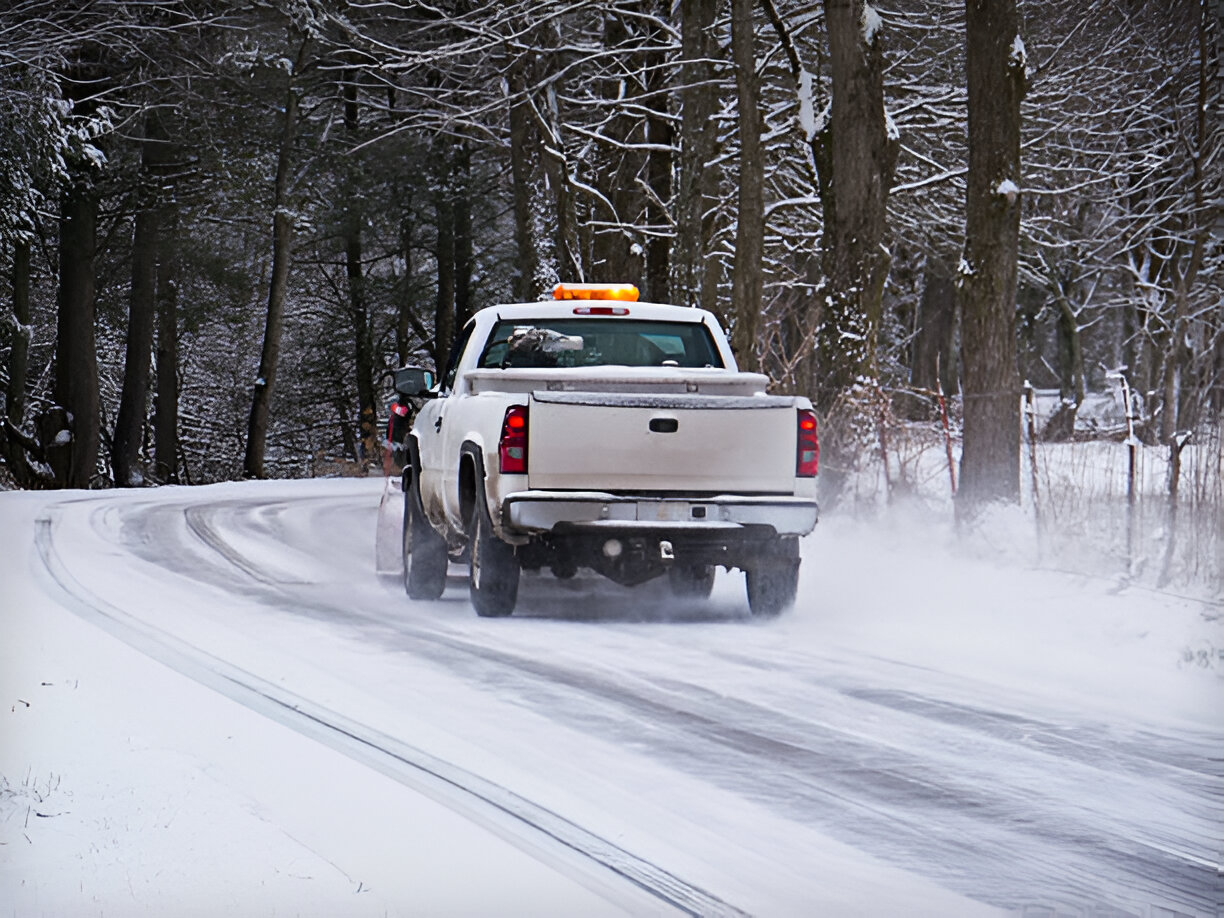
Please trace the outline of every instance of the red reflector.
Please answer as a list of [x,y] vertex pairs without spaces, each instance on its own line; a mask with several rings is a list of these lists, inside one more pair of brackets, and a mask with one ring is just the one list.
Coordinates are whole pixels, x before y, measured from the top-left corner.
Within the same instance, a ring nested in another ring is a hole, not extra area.
[[575,315],[620,316],[625,316],[630,314],[630,310],[626,307],[592,306],[586,306],[582,307],[577,307],[572,310]]
[[499,469],[501,473],[518,474],[526,474],[528,453],[528,410],[526,406],[512,406],[506,410],[499,445]]
[[817,430],[817,420],[814,412],[810,409],[799,409],[798,414],[797,449],[796,460],[796,477],[815,477],[818,471],[819,453],[819,446]]
[[397,415],[403,417],[409,415],[409,408],[397,402],[392,407],[392,411]]

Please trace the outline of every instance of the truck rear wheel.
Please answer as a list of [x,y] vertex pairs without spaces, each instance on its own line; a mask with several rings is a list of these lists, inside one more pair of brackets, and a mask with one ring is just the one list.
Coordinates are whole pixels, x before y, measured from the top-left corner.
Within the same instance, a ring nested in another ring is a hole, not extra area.
[[483,493],[477,498],[469,528],[471,557],[469,583],[471,603],[480,617],[503,617],[511,614],[516,604],[520,573],[520,566],[513,547],[495,537]]
[[775,549],[745,571],[747,594],[750,610],[755,617],[774,617],[793,606],[797,593],[800,560],[797,539],[793,538],[780,539]]
[[445,590],[448,560],[447,546],[444,538],[433,529],[425,516],[418,486],[415,475],[410,475],[410,480],[404,488],[405,506],[403,529],[403,574],[406,593],[412,600],[439,599]]

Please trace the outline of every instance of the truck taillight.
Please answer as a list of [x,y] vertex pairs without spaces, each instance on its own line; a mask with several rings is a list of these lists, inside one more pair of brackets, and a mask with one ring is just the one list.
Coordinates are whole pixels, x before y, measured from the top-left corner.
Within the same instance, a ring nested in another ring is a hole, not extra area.
[[528,410],[526,406],[512,406],[506,410],[499,445],[499,468],[501,473],[526,474],[528,457]]
[[815,477],[818,471],[819,453],[819,446],[816,414],[810,409],[799,409],[798,416],[796,471],[796,477]]

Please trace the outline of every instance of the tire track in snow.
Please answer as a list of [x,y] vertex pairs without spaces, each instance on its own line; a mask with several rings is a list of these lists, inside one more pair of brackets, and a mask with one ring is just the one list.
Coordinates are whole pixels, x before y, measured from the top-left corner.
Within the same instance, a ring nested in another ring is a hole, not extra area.
[[[1099,905],[1120,915],[1155,904],[1213,916],[1214,862],[1190,849],[1210,851],[1208,840],[1192,841],[1100,817],[1086,808],[1068,807],[1067,788],[1086,787],[1106,773],[1087,764],[1069,763],[1076,773],[1068,776],[1050,753],[995,739],[992,765],[1010,757],[1017,774],[1000,771],[975,776],[969,763],[944,763],[873,737],[671,680],[663,683],[627,679],[625,673],[602,675],[589,669],[522,655],[432,631],[403,626],[396,631],[409,638],[400,649],[413,650],[497,691],[502,699],[515,690],[526,704],[551,718],[618,743],[630,743],[691,774],[776,810],[780,815],[819,827],[845,842],[926,875],[965,894],[1009,909],[1051,901]],[[1042,786],[1043,778],[1053,771],[1068,783],[1052,791]],[[535,678],[508,685],[507,670]],[[941,771],[943,763],[959,770]]]
[[[1072,729],[918,695],[829,680],[816,672],[792,673],[865,712],[883,709],[895,724],[917,722],[952,746],[966,736],[987,747],[996,775],[974,775],[972,753],[964,765],[900,748],[878,728],[873,736],[710,691],[696,684],[622,672],[595,673],[587,666],[540,659],[427,626],[396,622],[320,600],[311,592],[257,570],[258,592],[280,608],[322,619],[379,624],[397,649],[420,653],[472,681],[515,692],[522,703],[583,730],[648,747],[654,755],[685,771],[832,833],[851,844],[892,859],[969,894],[1012,908],[1042,900],[1142,911],[1158,903],[1211,915],[1215,872],[1208,839],[1181,839],[1168,826],[1163,834],[1111,812],[1098,816],[1066,793],[1123,771],[1136,778],[1176,778],[1189,747],[1160,748],[1165,737],[1134,737],[1125,747],[1112,743],[1106,731]],[[250,573],[207,519],[213,508],[196,507],[194,534],[230,564]],[[1218,785],[1208,780],[1199,785],[1208,806]],[[741,665],[767,671],[769,662],[744,658]],[[1041,785],[1047,774],[1066,782],[1053,790]]]
[[[147,656],[261,714],[350,757],[459,812],[498,835],[526,845],[529,850],[568,862],[568,872],[581,883],[591,870],[573,862],[576,857],[597,866],[661,903],[687,915],[744,918],[746,913],[508,789],[258,677],[134,617],[93,594],[73,576],[55,549],[53,531],[57,509],[36,521],[35,546],[53,588],[61,594],[67,608]],[[601,879],[605,892],[609,880]]]

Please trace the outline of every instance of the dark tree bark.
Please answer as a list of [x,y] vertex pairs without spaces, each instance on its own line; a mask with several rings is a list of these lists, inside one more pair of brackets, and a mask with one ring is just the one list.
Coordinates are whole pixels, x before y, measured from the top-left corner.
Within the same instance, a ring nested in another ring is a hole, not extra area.
[[676,289],[671,294],[677,303],[716,311],[719,271],[711,256],[714,228],[713,207],[717,189],[717,171],[711,164],[715,157],[716,129],[713,119],[719,105],[713,60],[717,53],[712,33],[719,0],[681,0],[681,49],[683,61],[679,69],[681,122],[679,167],[676,208],[676,241],[673,253]]
[[[663,91],[667,77],[663,52],[652,52],[647,56],[646,71],[647,106],[646,139],[650,148],[647,154],[646,179],[650,192],[645,209],[649,217],[646,222],[657,229],[646,241],[645,286],[646,299],[663,303],[671,302],[670,280],[672,239],[670,234],[668,209],[672,198],[673,153],[674,131],[667,110],[667,97]],[[663,44],[666,37],[656,31],[652,43]]]
[[474,312],[471,292],[474,264],[472,219],[471,152],[466,142],[461,142],[458,147],[452,182],[453,195],[455,282],[455,329],[461,328]]
[[[299,112],[297,89],[291,73],[286,95],[274,190],[273,243],[273,262],[260,363],[253,395],[244,463],[244,476],[248,478],[263,478],[267,435],[283,330],[284,310],[290,261],[292,256],[293,227],[288,208],[290,174]],[[300,73],[307,51],[307,43],[302,41],[293,73]]]
[[732,276],[732,305],[734,316],[731,345],[742,368],[754,371],[758,367],[757,332],[763,287],[764,225],[764,158],[761,140],[761,118],[759,110],[759,84],[756,73],[753,0],[732,0],[732,48],[736,77],[740,150],[736,245]]
[[[350,192],[345,214],[344,229],[345,261],[350,315],[353,327],[356,385],[358,401],[359,460],[370,461],[378,455],[378,417],[374,377],[374,350],[363,268],[362,231],[364,216],[357,194]],[[346,131],[355,143],[359,126],[359,115],[357,86],[351,78],[343,85],[344,103],[344,120]]]
[[[641,193],[634,185],[643,158],[638,152],[629,149],[627,145],[644,140],[643,122],[639,115],[631,116],[617,104],[618,100],[627,101],[636,108],[640,106],[641,84],[637,78],[628,78],[620,81],[604,80],[600,82],[603,102],[610,113],[601,126],[600,133],[603,140],[584,159],[588,184],[601,190],[601,197],[589,199],[589,218],[585,223],[590,227],[591,249],[588,277],[592,280],[640,283],[642,260],[633,246],[636,239],[627,228],[635,223],[642,208]],[[611,13],[603,18],[602,45],[607,48],[628,48],[630,31],[622,15]],[[624,50],[624,68],[627,73],[634,74],[642,67],[642,55]]]
[[146,114],[141,173],[139,181],[132,247],[132,278],[123,383],[119,408],[116,418],[111,457],[115,485],[121,487],[138,486],[143,478],[139,456],[145,426],[156,307],[158,241],[163,232],[159,198],[162,165],[167,158],[167,135],[154,108]]
[[919,304],[913,348],[913,363],[911,369],[911,381],[915,387],[935,392],[941,387],[946,395],[957,392],[957,372],[955,350],[956,308],[956,291],[949,266],[941,259],[933,255],[927,259],[921,298]]
[[962,322],[962,358],[964,369],[964,438],[957,508],[963,515],[990,501],[1017,502],[1019,496],[1020,394],[1016,363],[1015,327],[1018,241],[1020,214],[1020,104],[1026,87],[1015,0],[966,0],[969,149],[965,250],[957,281]]
[[884,109],[883,81],[884,61],[880,27],[866,13],[864,0],[824,0],[829,43],[832,90],[831,116],[824,136],[813,139],[825,225],[822,257],[825,280],[825,294],[820,334],[821,378],[817,393],[826,410],[861,377],[877,377],[876,354],[883,290],[892,258],[882,246],[886,226],[887,202],[899,146]]
[[5,429],[0,441],[3,452],[2,457],[18,485],[24,488],[37,484],[37,476],[30,465],[27,449],[33,448],[37,456],[39,449],[37,442],[23,433],[31,327],[30,304],[30,246],[28,240],[21,239],[14,242],[11,279],[12,289],[12,342],[10,350],[6,390]]
[[1209,11],[1204,3],[1200,9],[1198,27],[1197,84],[1191,177],[1195,208],[1188,225],[1177,235],[1190,237],[1188,251],[1172,251],[1168,267],[1173,276],[1172,290],[1173,310],[1172,330],[1163,356],[1160,441],[1181,452],[1176,440],[1177,433],[1194,427],[1193,411],[1184,411],[1190,404],[1189,392],[1183,392],[1183,384],[1190,371],[1192,353],[1188,346],[1191,305],[1191,293],[1203,264],[1216,215],[1220,212],[1219,202],[1207,202],[1208,180],[1203,161],[1210,158],[1211,132],[1220,128],[1209,121],[1214,82],[1219,80],[1218,71],[1213,75],[1213,57],[1208,38],[1210,27]]
[[522,302],[533,301],[540,297],[538,244],[533,231],[531,210],[534,151],[539,141],[538,133],[532,129],[532,122],[526,98],[527,87],[524,72],[525,63],[519,60],[512,65],[509,76],[510,102],[510,146],[515,235],[518,254],[517,296]]
[[178,375],[179,350],[178,313],[179,258],[177,247],[179,222],[177,212],[173,206],[167,206],[162,223],[162,233],[158,244],[156,358],[153,472],[157,480],[164,483],[177,483],[179,479],[178,448],[179,380]]
[[405,213],[400,218],[400,251],[405,267],[396,313],[396,344],[400,367],[416,361],[416,349],[412,345],[413,335],[425,347],[432,351],[434,338],[430,331],[426,328],[419,315],[420,304],[413,296],[414,258],[413,225],[409,214]]
[[115,484],[119,487],[134,487],[142,484],[139,451],[142,444],[148,388],[155,308],[156,282],[156,241],[158,233],[158,218],[152,203],[145,201],[136,211],[132,245],[132,275],[123,385],[112,444],[111,459]]
[[95,265],[98,201],[96,193],[88,179],[77,176],[63,194],[60,222],[59,255],[60,260],[54,394],[57,403],[65,410],[71,433],[71,447],[62,466],[53,464],[62,485],[72,488],[88,488],[96,473],[100,434],[100,403],[95,331]]
[[[792,290],[784,307],[780,354],[774,355],[775,365],[769,369],[788,391],[814,396],[816,334],[823,317],[822,301],[817,293],[822,287],[820,253],[812,252],[799,257],[807,290]],[[812,80],[812,71],[804,67],[794,40],[774,1],[763,0],[764,10],[777,35],[803,103],[804,83]],[[829,130],[827,124],[823,130],[806,137],[812,156],[811,165],[821,201],[831,201],[830,183],[832,166],[829,156]],[[821,68],[819,53],[814,69],[818,73]],[[816,100],[809,97],[806,103],[815,104]]]
[[356,385],[358,397],[358,425],[362,458],[369,459],[377,455],[378,421],[374,382],[374,369],[373,344],[362,263],[362,240],[360,222],[358,217],[351,217],[346,230],[345,249],[346,273],[348,287],[350,314],[353,325]]
[[584,281],[587,276],[578,237],[577,217],[575,211],[575,197],[569,172],[569,163],[564,157],[564,149],[559,130],[554,130],[553,135],[562,158],[558,160],[550,156],[546,158],[550,180],[554,190],[555,210],[555,221],[553,243],[558,276],[561,281]]
[[455,332],[455,266],[454,209],[448,177],[449,166],[444,164],[442,176],[434,195],[434,207],[436,227],[435,257],[437,269],[436,297],[434,323],[434,342],[433,353],[436,371],[439,377],[444,372]]
[[21,427],[24,419],[25,399],[31,326],[30,305],[30,245],[28,240],[22,239],[14,243],[11,279],[12,291],[13,335],[9,361],[9,375],[6,390],[6,418],[13,426]]
[[1057,310],[1056,319],[1060,396],[1063,402],[1073,404],[1077,410],[1085,398],[1084,362],[1082,338],[1078,324],[1078,318],[1065,282],[1056,278],[1055,306]]

